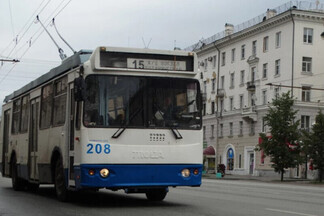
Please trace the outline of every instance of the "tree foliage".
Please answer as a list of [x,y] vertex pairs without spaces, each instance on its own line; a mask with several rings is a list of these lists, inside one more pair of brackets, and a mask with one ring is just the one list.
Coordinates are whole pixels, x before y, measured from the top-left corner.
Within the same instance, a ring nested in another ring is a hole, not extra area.
[[309,156],[313,161],[313,165],[315,170],[318,170],[319,177],[319,181],[322,182],[323,178],[324,170],[324,115],[320,110],[319,112],[315,119],[315,123],[312,127],[312,131],[309,133],[305,133],[305,144],[307,147],[307,154],[309,154]]
[[269,108],[268,112],[264,119],[266,125],[270,127],[271,136],[267,136],[263,133],[260,134],[262,141],[257,147],[259,151],[263,150],[265,155],[270,157],[274,171],[281,174],[281,181],[283,181],[283,176],[287,168],[295,167],[299,164],[299,160],[300,147],[297,142],[300,136],[298,131],[299,121],[295,121],[296,114],[298,111],[293,110],[294,101],[289,92],[284,93],[279,97],[273,99],[272,104]]

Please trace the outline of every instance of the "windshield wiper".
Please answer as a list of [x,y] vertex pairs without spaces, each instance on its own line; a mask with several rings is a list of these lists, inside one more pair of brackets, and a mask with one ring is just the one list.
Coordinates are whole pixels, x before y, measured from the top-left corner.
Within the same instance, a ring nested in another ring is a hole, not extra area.
[[177,140],[178,139],[183,139],[182,135],[180,133],[176,128],[170,127],[170,129]]
[[129,120],[126,124],[126,122],[122,124],[112,136],[112,138],[118,138],[126,129],[129,124],[130,121],[134,119],[141,110],[142,112],[143,108],[139,108],[139,109],[135,111],[132,115],[133,116],[130,116]]

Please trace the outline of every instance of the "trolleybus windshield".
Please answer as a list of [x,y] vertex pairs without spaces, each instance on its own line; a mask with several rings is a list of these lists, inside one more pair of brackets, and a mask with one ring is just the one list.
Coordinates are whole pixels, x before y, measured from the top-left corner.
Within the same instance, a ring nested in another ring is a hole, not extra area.
[[87,127],[112,127],[117,128],[121,127],[142,128],[167,128],[190,129],[201,129],[200,100],[199,83],[195,80],[191,79],[175,78],[151,77],[120,76],[110,75],[91,75],[86,78],[86,99],[84,105],[83,123]]

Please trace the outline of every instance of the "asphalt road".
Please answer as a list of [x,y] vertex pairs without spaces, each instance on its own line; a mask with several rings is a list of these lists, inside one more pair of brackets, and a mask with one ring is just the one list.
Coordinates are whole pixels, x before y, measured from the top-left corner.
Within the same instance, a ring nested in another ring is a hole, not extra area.
[[166,198],[163,202],[148,202],[144,194],[135,194],[127,195],[123,191],[117,192],[113,192],[106,190],[101,190],[98,192],[91,192],[75,194],[72,201],[68,203],[62,203],[56,200],[53,187],[51,186],[43,186],[36,192],[17,192],[12,189],[10,179],[0,177],[0,216],[14,216],[18,215],[29,216],[43,215],[50,216],[58,215],[61,216],[69,215],[73,216],[94,215],[98,216],[105,215],[142,215],[166,216],[173,215],[185,216],[196,215],[207,215],[234,216],[238,215],[257,216],[324,216],[324,186],[315,186],[275,183],[267,183],[255,181],[225,180],[203,179],[203,185],[199,188],[171,188]]

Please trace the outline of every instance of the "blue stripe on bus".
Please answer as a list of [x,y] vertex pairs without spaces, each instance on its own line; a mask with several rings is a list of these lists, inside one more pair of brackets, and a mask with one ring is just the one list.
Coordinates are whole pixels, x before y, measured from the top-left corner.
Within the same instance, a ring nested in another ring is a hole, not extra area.
[[[84,164],[80,165],[82,166],[75,167],[76,187],[78,189],[90,187],[124,188],[135,187],[157,187],[161,186],[165,187],[170,186],[201,186],[202,164],[180,164],[146,165],[112,165]],[[99,173],[102,168],[107,168],[110,172],[108,178],[102,178]],[[181,172],[185,168],[190,169],[191,175],[186,178],[182,177]],[[89,169],[95,170],[95,174],[92,176],[89,175]],[[199,170],[198,176],[193,174],[194,168]]]

